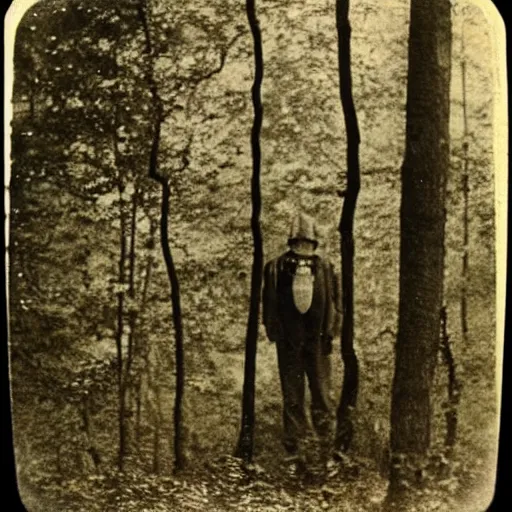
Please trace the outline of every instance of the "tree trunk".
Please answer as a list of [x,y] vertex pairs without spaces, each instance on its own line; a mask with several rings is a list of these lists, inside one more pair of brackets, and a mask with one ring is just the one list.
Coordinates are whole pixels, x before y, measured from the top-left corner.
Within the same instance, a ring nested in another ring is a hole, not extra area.
[[123,381],[123,398],[125,405],[125,449],[128,453],[131,447],[132,439],[133,435],[132,431],[133,423],[126,420],[133,416],[133,405],[131,402],[133,385],[133,381],[131,371],[134,355],[134,342],[137,313],[134,309],[135,297],[135,290],[136,234],[137,224],[136,219],[139,193],[136,189],[132,197],[132,207],[130,223],[130,244],[128,258],[129,265],[128,272],[128,296],[130,300],[130,305],[128,315],[128,342]]
[[90,412],[90,395],[85,395],[82,400],[81,415],[83,423],[83,430],[85,434],[88,444],[87,451],[90,456],[97,471],[101,462],[101,457],[94,441],[94,435],[92,431]]
[[251,184],[251,197],[252,207],[251,226],[253,238],[253,258],[249,313],[246,335],[243,393],[242,406],[241,429],[235,454],[247,462],[252,461],[254,438],[254,423],[256,358],[263,265],[263,247],[260,223],[261,203],[260,177],[261,161],[260,134],[263,116],[263,108],[261,100],[261,88],[263,77],[263,53],[261,36],[256,11],[255,0],[247,0],[246,5],[247,16],[253,37],[254,45],[255,71],[254,81],[252,89],[252,99],[254,111],[254,118],[251,136],[251,142],[253,165]]
[[[171,290],[172,316],[175,334],[176,384],[174,412],[174,453],[175,457],[174,466],[176,472],[185,467],[185,455],[183,447],[183,433],[182,410],[184,395],[184,360],[183,337],[180,295],[179,283],[170,248],[168,229],[168,221],[170,206],[170,191],[168,179],[158,173],[158,156],[160,144],[161,126],[164,119],[162,100],[159,95],[158,86],[154,77],[154,56],[145,2],[141,0],[138,10],[144,33],[148,60],[148,68],[146,77],[151,94],[154,110],[153,140],[151,148],[149,166],[149,176],[161,185],[160,241]],[[189,164],[185,154],[183,170]]]
[[422,473],[420,469],[427,455],[431,438],[431,392],[438,350],[443,289],[446,178],[449,163],[449,129],[451,46],[451,16],[449,0],[411,0],[407,101],[406,147],[402,173],[402,183],[400,252],[399,315],[391,410],[391,462],[388,501],[393,502],[404,495],[405,484],[418,484]]
[[155,474],[159,474],[160,470],[160,434],[162,418],[161,403],[160,393],[157,382],[154,386],[155,404],[154,413],[154,417],[153,448],[153,453],[152,470]]
[[135,384],[135,426],[134,428],[135,444],[138,451],[140,448],[141,430],[142,408],[142,373],[137,376]]
[[125,396],[123,386],[123,359],[122,340],[124,332],[124,291],[123,287],[125,283],[126,236],[126,223],[124,209],[124,201],[123,196],[124,190],[124,186],[120,178],[118,187],[119,203],[120,229],[120,250],[118,266],[118,284],[119,288],[117,294],[117,323],[115,341],[116,341],[119,403],[118,423],[119,425],[119,440],[118,467],[119,471],[123,471],[124,467],[124,460],[126,448],[125,415]]
[[469,132],[468,128],[467,109],[466,80],[466,70],[464,36],[464,26],[463,24],[462,37],[461,60],[462,92],[463,124],[463,172],[462,181],[463,203],[463,250],[461,280],[461,327],[463,344],[468,342],[468,323],[467,300],[467,292],[469,261],[468,249],[469,241],[469,144],[468,140]]
[[339,224],[342,277],[343,319],[341,334],[341,352],[344,365],[344,377],[341,397],[337,412],[337,426],[335,442],[335,449],[345,451],[349,448],[353,434],[353,425],[351,417],[351,411],[356,405],[358,389],[358,362],[354,347],[354,249],[353,228],[356,205],[360,184],[359,146],[360,138],[357,118],[352,93],[351,62],[350,42],[351,38],[351,29],[349,21],[349,0],[336,0],[336,20],[338,35],[338,57],[340,97],[343,109],[347,138],[347,185]]
[[183,337],[179,284],[169,244],[168,235],[169,198],[170,194],[169,185],[166,183],[162,188],[161,223],[161,244],[171,289],[172,315],[175,333],[176,388],[175,393],[174,416],[174,466],[176,471],[183,469],[186,463],[183,445],[183,434],[182,409],[184,397],[184,383],[185,379]]
[[448,397],[445,411],[446,427],[445,444],[447,457],[451,456],[457,439],[458,409],[460,398],[461,385],[456,375],[456,368],[455,361],[447,329],[447,313],[446,306],[443,306],[441,310],[441,350],[444,362],[447,369],[448,386],[447,384]]
[[[149,286],[151,280],[154,257],[153,255],[154,241],[154,236],[156,229],[155,222],[150,218],[149,240],[148,238],[149,251],[146,263],[143,283],[141,303],[139,315],[139,329],[142,328],[141,322],[143,321],[145,309],[146,309]],[[142,391],[144,370],[141,370],[137,380],[135,393],[136,407],[136,419],[135,432],[137,445],[140,441],[140,430],[142,414]],[[135,356],[140,357],[144,360],[146,374],[148,370],[147,366],[148,362],[147,357],[147,347],[143,348],[141,345],[141,341],[138,336],[135,341]]]

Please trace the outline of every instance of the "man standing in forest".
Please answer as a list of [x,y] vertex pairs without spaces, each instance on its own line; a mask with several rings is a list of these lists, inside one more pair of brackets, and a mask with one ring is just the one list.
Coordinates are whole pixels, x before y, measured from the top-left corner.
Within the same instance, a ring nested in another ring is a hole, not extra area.
[[290,250],[265,264],[263,292],[263,320],[269,340],[276,343],[283,400],[284,444],[292,470],[296,470],[305,461],[307,440],[311,438],[304,402],[306,375],[311,393],[311,419],[320,442],[320,454],[327,455],[330,445],[334,416],[330,377],[330,355],[332,351],[332,339],[339,329],[341,315],[340,294],[332,265],[314,252],[319,244],[314,220],[301,212],[293,219],[288,244]]

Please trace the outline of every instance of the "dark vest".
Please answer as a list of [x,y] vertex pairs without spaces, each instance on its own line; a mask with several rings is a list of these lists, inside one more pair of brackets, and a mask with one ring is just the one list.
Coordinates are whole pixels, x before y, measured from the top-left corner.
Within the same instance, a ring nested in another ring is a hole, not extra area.
[[[310,344],[335,336],[336,317],[341,313],[336,306],[338,302],[337,298],[339,294],[337,288],[336,278],[331,264],[327,262],[317,255],[309,256],[298,256],[291,250],[265,264],[264,275],[263,304],[263,319],[269,339],[273,341],[284,339],[294,345]],[[292,289],[293,279],[299,263],[309,266],[314,277],[313,290],[313,296],[311,306],[306,313],[300,313],[295,305]]]

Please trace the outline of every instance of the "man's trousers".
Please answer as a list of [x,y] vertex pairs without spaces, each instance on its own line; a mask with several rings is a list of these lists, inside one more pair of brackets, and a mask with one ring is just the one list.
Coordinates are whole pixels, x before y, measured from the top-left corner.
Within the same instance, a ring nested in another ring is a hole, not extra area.
[[276,342],[283,400],[284,446],[288,453],[293,454],[300,452],[310,435],[310,429],[305,408],[305,381],[308,381],[311,397],[311,418],[314,429],[319,438],[321,445],[327,445],[330,441],[334,420],[333,400],[331,396],[331,368],[330,355],[324,344],[318,339],[310,339],[281,339]]

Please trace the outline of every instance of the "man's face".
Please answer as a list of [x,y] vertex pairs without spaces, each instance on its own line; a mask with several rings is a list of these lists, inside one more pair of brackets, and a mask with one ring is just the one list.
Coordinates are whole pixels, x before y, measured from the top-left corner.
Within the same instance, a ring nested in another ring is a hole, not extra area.
[[298,254],[308,255],[314,253],[316,245],[315,243],[308,240],[301,239],[295,240],[289,245],[291,249]]

